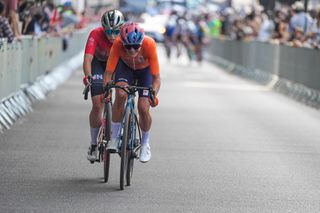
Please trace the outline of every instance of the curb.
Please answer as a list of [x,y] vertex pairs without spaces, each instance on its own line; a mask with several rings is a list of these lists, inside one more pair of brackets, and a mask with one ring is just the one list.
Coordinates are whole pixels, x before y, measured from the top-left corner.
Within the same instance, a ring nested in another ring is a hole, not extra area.
[[229,72],[240,76],[254,81],[264,85],[299,102],[314,108],[320,109],[320,91],[312,89],[301,84],[287,80],[276,75],[260,70],[256,69],[252,69],[235,64],[229,61],[217,56],[213,56],[207,59],[217,65],[221,67]]
[[46,74],[38,77],[36,81],[32,83],[28,84],[22,85],[20,91],[14,93],[0,100],[0,132],[3,132],[3,130],[8,129],[21,117],[28,113],[33,111],[32,106],[34,103],[45,99],[48,93],[55,90],[58,86],[64,83],[79,66],[83,59],[83,51],[72,58],[67,62],[63,63]]

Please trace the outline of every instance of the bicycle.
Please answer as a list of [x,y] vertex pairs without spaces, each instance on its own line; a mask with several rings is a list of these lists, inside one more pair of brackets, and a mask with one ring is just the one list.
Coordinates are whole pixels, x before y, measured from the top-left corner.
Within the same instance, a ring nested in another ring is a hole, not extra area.
[[124,191],[125,185],[125,178],[126,180],[126,185],[130,187],[133,171],[134,159],[139,159],[139,152],[141,145],[141,137],[142,137],[140,125],[139,124],[137,112],[135,100],[136,92],[140,90],[148,90],[151,100],[154,104],[154,93],[153,89],[148,87],[128,86],[120,86],[113,83],[106,85],[105,90],[105,97],[109,97],[108,96],[112,88],[116,88],[121,89],[127,93],[128,97],[126,103],[124,115],[121,123],[121,127],[119,133],[120,142],[118,148],[120,148],[119,154],[121,158],[120,169],[120,189]]
[[[99,130],[97,138],[97,144],[98,150],[97,148],[98,154],[98,159],[95,161],[90,161],[91,165],[95,162],[99,162],[99,163],[103,161],[104,165],[104,183],[108,182],[109,175],[110,159],[110,152],[106,150],[106,147],[109,140],[110,142],[111,136],[111,118],[112,114],[111,110],[112,106],[112,102],[111,100],[109,101],[104,101],[104,107],[102,119],[102,124]],[[89,78],[89,82],[90,82],[84,89],[83,93],[85,101],[86,100],[87,100],[91,85],[91,78]],[[106,100],[106,94],[104,94],[104,99],[102,100]]]

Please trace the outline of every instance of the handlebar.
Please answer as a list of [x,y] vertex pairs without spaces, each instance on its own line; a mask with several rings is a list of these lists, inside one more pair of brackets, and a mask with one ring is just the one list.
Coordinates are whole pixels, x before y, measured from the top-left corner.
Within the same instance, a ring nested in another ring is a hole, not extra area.
[[149,96],[153,104],[155,103],[155,92],[152,87],[142,87],[129,85],[123,86],[116,85],[116,84],[112,82],[113,83],[108,83],[104,88],[104,98],[108,97],[111,89],[114,88],[122,89],[124,91],[129,95],[131,94],[131,95],[140,90],[148,90],[149,92]]
[[88,98],[88,93],[89,93],[92,82],[92,78],[93,77],[89,76],[88,77],[89,84],[85,86],[84,91],[83,89],[84,100],[87,100]]

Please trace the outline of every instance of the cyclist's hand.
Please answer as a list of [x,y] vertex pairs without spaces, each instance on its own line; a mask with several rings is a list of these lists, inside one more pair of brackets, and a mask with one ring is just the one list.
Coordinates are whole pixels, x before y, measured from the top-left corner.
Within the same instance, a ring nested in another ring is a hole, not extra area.
[[91,76],[90,75],[88,76],[84,76],[83,80],[83,84],[86,86],[91,84]]
[[111,93],[109,93],[109,94],[105,99],[105,103],[109,103],[111,100]]
[[151,107],[156,107],[158,105],[159,101],[159,100],[155,95],[154,97],[154,101],[151,100],[151,98],[149,98],[149,102]]

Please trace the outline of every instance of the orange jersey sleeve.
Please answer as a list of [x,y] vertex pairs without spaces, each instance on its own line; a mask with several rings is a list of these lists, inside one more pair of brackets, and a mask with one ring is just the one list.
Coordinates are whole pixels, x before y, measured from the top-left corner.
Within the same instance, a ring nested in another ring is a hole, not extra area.
[[156,75],[160,73],[159,63],[158,58],[157,52],[156,43],[153,39],[146,36],[145,39],[147,40],[143,42],[143,45],[147,51],[148,56],[147,57],[149,58],[150,70],[152,75]]
[[112,46],[110,51],[110,55],[109,55],[106,68],[106,72],[114,72],[120,58],[120,50],[122,46],[122,43],[119,37],[117,37]]

